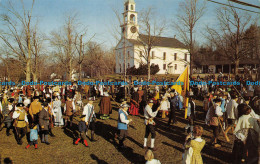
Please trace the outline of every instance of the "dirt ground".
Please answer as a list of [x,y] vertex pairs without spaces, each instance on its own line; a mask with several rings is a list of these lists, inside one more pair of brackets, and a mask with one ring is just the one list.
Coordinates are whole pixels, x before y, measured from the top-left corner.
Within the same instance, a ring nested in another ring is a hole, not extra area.
[[[118,109],[113,104],[113,112],[109,120],[102,120],[98,119],[96,123],[96,137],[98,141],[94,142],[88,141],[90,147],[85,147],[83,144],[73,145],[73,141],[77,136],[77,117],[74,121],[73,128],[69,129],[63,129],[59,127],[55,127],[53,131],[56,137],[49,137],[50,145],[45,145],[38,140],[39,144],[36,150],[32,145],[28,150],[24,149],[27,144],[26,138],[23,139],[23,145],[18,145],[15,141],[14,135],[7,137],[5,134],[5,127],[0,133],[0,163],[8,159],[13,161],[13,163],[68,163],[85,163],[89,164],[96,163],[125,163],[145,163],[144,156],[145,151],[142,147],[145,130],[144,120],[142,116],[128,116],[133,119],[133,120],[128,131],[129,136],[125,142],[127,149],[120,151],[118,149],[118,140],[114,140],[114,134],[117,130]],[[184,130],[185,125],[187,121],[183,119],[184,111],[178,111],[177,114],[178,123],[170,128],[167,125],[168,118],[164,119],[156,118],[156,135],[155,145],[158,149],[155,153],[155,157],[165,164],[177,164],[181,163],[183,148],[182,150],[182,145],[187,134]],[[230,134],[231,143],[224,142],[224,138],[221,134],[222,148],[214,148],[207,144],[202,151],[202,156],[204,163],[212,164],[225,163],[230,163],[232,159],[231,152],[232,144],[232,137]],[[208,126],[204,126],[203,115],[201,111],[201,106],[198,106],[198,116],[195,124],[205,127],[203,138],[208,142],[212,137],[212,133]],[[99,112],[99,106],[98,108],[99,99],[95,103],[95,112]],[[150,146],[150,137],[148,140],[148,146]],[[197,104],[201,104],[201,102],[197,102]]]

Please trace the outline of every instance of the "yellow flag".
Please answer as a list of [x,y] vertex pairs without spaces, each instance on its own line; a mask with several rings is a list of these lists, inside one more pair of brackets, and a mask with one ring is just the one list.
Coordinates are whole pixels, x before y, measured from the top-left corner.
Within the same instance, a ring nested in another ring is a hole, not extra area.
[[183,104],[184,102],[183,106],[185,107],[185,119],[187,118],[187,114],[188,98],[186,96],[189,91],[189,69],[188,69],[189,67],[187,66],[184,71],[178,78],[176,81],[177,83],[180,82],[181,82],[181,85],[177,85],[177,84],[172,86],[172,89],[175,89],[181,96],[182,94],[183,100]]

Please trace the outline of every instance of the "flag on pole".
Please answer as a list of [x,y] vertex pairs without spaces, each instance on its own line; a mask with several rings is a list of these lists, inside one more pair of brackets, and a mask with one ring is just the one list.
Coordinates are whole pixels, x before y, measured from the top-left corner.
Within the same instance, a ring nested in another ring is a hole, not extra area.
[[[187,96],[186,98],[186,96],[189,91],[189,69],[188,69],[189,67],[187,66],[184,71],[178,78],[175,85],[173,85],[171,89],[175,89],[175,91],[179,93],[183,98],[183,103],[185,104],[183,104],[185,108],[185,120],[187,117],[187,112],[188,102],[189,100]],[[179,84],[182,83],[180,84],[182,85],[177,85]],[[178,83],[179,81],[180,83]]]

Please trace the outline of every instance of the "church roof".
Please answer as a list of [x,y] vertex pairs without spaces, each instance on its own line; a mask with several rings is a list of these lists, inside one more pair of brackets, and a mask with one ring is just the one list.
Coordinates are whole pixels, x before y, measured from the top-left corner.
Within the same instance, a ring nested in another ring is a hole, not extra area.
[[[187,49],[187,48],[183,43],[178,40],[174,38],[163,37],[153,36],[151,36],[155,39],[153,47],[154,46],[163,47],[178,48]],[[139,45],[143,42],[147,44],[149,37],[150,36],[146,35],[141,34],[140,33],[139,38],[142,41],[140,41],[133,39],[128,39],[131,43]]]

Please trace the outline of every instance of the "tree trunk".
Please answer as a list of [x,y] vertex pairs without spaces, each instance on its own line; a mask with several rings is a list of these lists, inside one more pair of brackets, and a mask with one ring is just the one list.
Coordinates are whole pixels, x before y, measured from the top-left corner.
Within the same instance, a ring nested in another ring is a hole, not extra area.
[[79,67],[79,80],[81,80],[81,76],[82,66],[80,62]]
[[238,75],[239,61],[239,59],[236,59],[235,62],[235,75]]
[[[29,57],[26,64],[26,82],[30,82],[31,78],[31,61]],[[28,53],[29,55],[29,52]]]
[[147,79],[148,83],[150,80],[150,50],[148,53],[147,64],[148,69],[147,67],[148,70],[148,74]]

